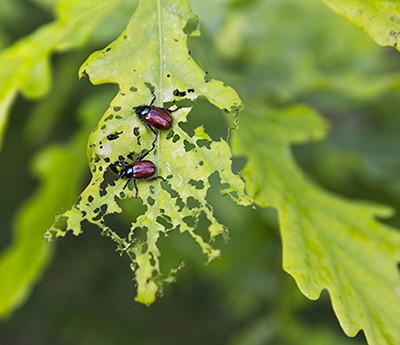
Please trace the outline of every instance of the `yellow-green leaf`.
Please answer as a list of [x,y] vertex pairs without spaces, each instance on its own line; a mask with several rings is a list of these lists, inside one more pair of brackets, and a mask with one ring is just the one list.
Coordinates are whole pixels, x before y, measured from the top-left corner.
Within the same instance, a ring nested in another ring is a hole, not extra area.
[[87,100],[81,108],[81,116],[84,120],[79,130],[69,143],[62,145],[51,145],[34,157],[32,167],[33,173],[39,180],[39,186],[31,197],[16,212],[11,242],[9,246],[0,253],[0,275],[2,283],[0,287],[0,318],[6,318],[23,303],[28,296],[34,284],[39,280],[42,273],[47,266],[52,256],[53,245],[46,242],[43,237],[47,228],[54,222],[54,214],[69,206],[76,197],[82,182],[83,176],[87,172],[85,155],[84,155],[87,136],[97,119],[96,115],[99,110],[104,108],[104,100],[109,98],[108,93],[101,93]]
[[347,200],[323,190],[306,178],[294,161],[290,145],[312,139],[321,138],[327,126],[311,109],[303,107],[295,107],[281,111],[262,108],[246,111],[234,140],[234,153],[248,157],[248,162],[243,171],[247,189],[260,206],[278,208],[283,245],[283,268],[293,276],[302,292],[310,299],[317,299],[323,289],[327,289],[331,297],[333,306],[342,327],[347,335],[354,336],[362,328],[370,345],[393,344],[400,344],[400,329],[398,325],[400,318],[400,277],[397,264],[400,260],[400,236],[399,232],[377,220],[377,216],[386,217],[392,212],[387,208],[367,202]]
[[[59,216],[58,220],[48,232],[49,236],[64,236],[70,229],[76,236],[82,232],[81,223],[84,219],[102,228],[102,234],[114,240],[121,254],[127,254],[132,261],[138,286],[136,300],[147,305],[154,301],[163,278],[159,263],[160,253],[156,244],[161,236],[166,236],[170,230],[187,232],[199,245],[203,253],[211,260],[219,255],[219,251],[210,244],[217,236],[226,234],[226,229],[214,216],[212,208],[206,197],[210,184],[209,179],[212,174],[218,173],[224,194],[228,194],[239,204],[249,204],[250,200],[244,193],[244,184],[240,177],[231,172],[231,154],[229,146],[224,140],[213,141],[202,126],[197,128],[192,136],[185,132],[179,124],[186,121],[191,108],[185,107],[173,112],[173,125],[171,130],[160,132],[155,151],[145,158],[154,162],[157,168],[157,174],[167,181],[138,181],[139,195],[147,210],[134,221],[127,236],[121,236],[121,229],[112,229],[106,218],[109,214],[123,212],[119,200],[135,197],[135,191],[131,186],[123,190],[126,181],[111,172],[110,165],[117,161],[119,156],[137,158],[143,150],[150,150],[154,137],[153,133],[142,123],[134,112],[133,107],[149,103],[153,97],[152,92],[156,95],[155,105],[160,106],[167,102],[178,101],[185,99],[193,100],[202,95],[233,118],[241,106],[241,101],[233,89],[212,78],[198,66],[190,55],[186,42],[189,35],[198,34],[198,20],[191,12],[188,0],[146,0],[141,2],[124,32],[106,48],[91,55],[81,68],[81,75],[88,75],[93,83],[116,83],[119,87],[119,92],[89,138],[88,153],[93,178],[72,209]],[[208,236],[200,235],[197,223],[205,219]],[[107,137],[113,134],[117,137],[112,139]]]
[[382,1],[370,0],[324,0],[331,8],[367,33],[380,45],[397,47],[400,41],[400,2],[393,0]]
[[15,218],[16,219],[12,242],[5,250],[0,253],[0,275],[2,283],[0,285],[0,318],[5,318],[24,301],[31,289],[32,284],[36,282],[47,265],[52,253],[52,245],[46,242],[43,237],[46,229],[53,221],[55,213],[72,201],[77,191],[77,187],[82,176],[84,159],[80,158],[82,153],[75,145],[64,147],[52,147],[41,153],[35,160],[34,169],[35,173],[41,180],[41,186],[31,198],[21,208]]
[[64,0],[57,3],[56,12],[57,20],[41,27],[30,35],[20,40],[0,53],[0,149],[2,143],[11,104],[19,91],[27,98],[35,99],[43,96],[48,93],[51,85],[51,79],[50,58],[53,53],[69,50],[80,46],[87,40],[100,20],[112,10],[122,0],[109,0],[100,2],[96,0],[85,1],[71,0]]

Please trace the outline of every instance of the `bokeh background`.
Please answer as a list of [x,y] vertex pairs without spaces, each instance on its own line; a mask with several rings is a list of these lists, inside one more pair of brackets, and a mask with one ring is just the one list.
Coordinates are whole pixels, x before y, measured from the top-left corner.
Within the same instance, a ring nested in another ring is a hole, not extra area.
[[[293,279],[282,270],[279,228],[274,210],[244,208],[219,195],[217,178],[208,196],[218,219],[230,229],[230,242],[216,244],[222,251],[222,257],[207,265],[199,249],[188,237],[173,233],[161,242],[162,262],[167,268],[185,257],[185,267],[178,272],[176,283],[165,286],[162,298],[149,308],[134,302],[135,289],[127,259],[116,254],[114,244],[89,225],[84,234],[77,238],[70,236],[55,242],[53,258],[23,305],[0,324],[0,345],[7,345],[206,344],[265,345],[367,344],[362,333],[351,340],[344,335],[333,312],[328,295],[324,292],[318,301],[309,301],[299,292]],[[245,105],[262,104],[277,107],[301,103],[310,105],[329,121],[331,127],[326,140],[293,147],[298,162],[308,176],[326,189],[351,198],[377,201],[398,209],[400,198],[400,158],[398,150],[400,100],[398,96],[400,60],[396,49],[379,47],[365,34],[332,12],[322,1],[312,0],[191,0],[193,11],[199,16],[202,36],[189,39],[189,48],[194,59],[211,75],[236,89]],[[128,1],[102,24],[82,48],[53,56],[53,90],[43,99],[34,101],[19,98],[13,108],[0,158],[0,251],[10,245],[19,210],[36,190],[39,182],[32,172],[36,155],[49,145],[67,143],[77,130],[90,132],[117,90],[113,85],[92,86],[87,79],[78,80],[77,70],[92,51],[102,48],[119,35],[136,7],[136,1]],[[0,0],[0,49],[10,46],[42,25],[53,20],[52,7],[57,1],[41,0]],[[227,126],[220,112],[204,100],[198,100],[189,118],[188,131],[202,123],[213,138],[226,137]],[[126,227],[140,210],[134,202],[130,212],[112,220]],[[399,227],[400,218],[394,216],[383,221]],[[238,156],[233,165],[238,171],[246,162]],[[81,182],[82,189],[89,178],[88,170]],[[61,162],[54,173],[64,168]],[[82,140],[82,156],[86,155]],[[0,277],[0,284],[8,283]]]

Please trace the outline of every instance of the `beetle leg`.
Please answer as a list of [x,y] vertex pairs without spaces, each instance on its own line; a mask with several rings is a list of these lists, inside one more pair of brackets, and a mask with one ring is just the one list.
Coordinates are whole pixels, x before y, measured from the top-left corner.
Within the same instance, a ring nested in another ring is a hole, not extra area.
[[161,176],[156,176],[154,177],[155,176],[151,177],[145,178],[146,181],[150,181],[158,179],[158,178],[164,180],[162,181],[166,182],[165,178],[164,178]]
[[163,108],[167,110],[171,113],[176,112],[178,110],[182,108],[182,106],[177,106],[176,104],[174,99],[173,104],[174,105],[176,106],[176,109],[172,110],[169,108]]
[[137,183],[136,179],[133,179],[134,187],[136,191],[135,196],[136,199],[138,196],[138,190]]
[[[123,188],[124,190],[126,188],[129,183],[131,179],[128,179]],[[122,176],[121,175],[121,177],[122,177]],[[134,181],[135,183],[135,180]]]
[[158,134],[157,132],[151,125],[147,124],[147,127],[154,133],[155,137],[152,143],[152,147],[148,152],[146,155],[153,151],[155,148],[155,144],[158,138]]
[[[126,176],[126,170],[122,169],[119,173],[119,177],[122,178]],[[125,189],[125,186],[124,187]]]
[[176,108],[172,110],[168,108],[167,110],[171,113],[175,112],[183,107],[179,106],[177,106]]

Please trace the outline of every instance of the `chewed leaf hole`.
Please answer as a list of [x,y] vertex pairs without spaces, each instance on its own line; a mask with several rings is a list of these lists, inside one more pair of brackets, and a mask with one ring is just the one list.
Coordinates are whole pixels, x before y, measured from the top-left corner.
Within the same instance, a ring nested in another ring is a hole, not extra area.
[[190,227],[194,227],[196,223],[195,218],[191,216],[187,216],[183,218],[183,221]]
[[121,218],[119,214],[108,214],[104,216],[104,220],[107,225],[111,228],[112,228],[115,233],[119,236],[124,238],[128,235],[130,228],[129,230],[129,225],[121,221]]
[[205,147],[208,149],[212,148],[211,147],[211,143],[213,143],[209,140],[204,139],[200,139],[196,141],[196,142],[200,148]]
[[194,149],[195,147],[195,145],[186,140],[184,140],[184,145],[186,153],[187,152]]
[[100,209],[101,213],[106,214],[108,207],[108,205],[106,204],[102,204],[104,205],[101,205]]
[[107,186],[111,185],[115,185],[116,181],[118,180],[118,176],[117,173],[112,170],[110,166],[108,166],[108,167],[104,174],[103,175],[103,179],[100,184],[100,187],[99,194],[101,197],[105,195],[106,195],[106,190]]
[[163,186],[166,191],[170,194],[172,198],[175,198],[179,196],[179,195],[176,191],[172,189],[168,183],[164,183],[164,185]]
[[200,180],[197,181],[192,179],[189,182],[189,184],[193,186],[197,189],[204,189],[204,181]]
[[95,223],[96,222],[103,218],[104,216],[105,215],[101,212],[97,212],[99,213],[95,212],[98,214],[96,216],[92,217],[92,219]]
[[187,207],[191,210],[195,208],[201,208],[201,204],[197,200],[192,197],[189,197],[187,200]]
[[185,204],[182,199],[176,191],[172,189],[168,183],[163,183],[163,188],[170,194],[171,198],[176,199],[176,201],[177,211],[180,212],[185,206]]
[[181,137],[177,134],[175,134],[172,139],[172,140],[175,144],[180,138]]
[[136,243],[145,243],[147,240],[147,228],[136,227],[133,232],[132,230],[130,233],[130,241]]
[[209,239],[211,240],[209,232],[209,230],[208,230],[211,223],[207,218],[204,212],[202,212],[199,217],[198,220],[197,224],[196,233],[205,239]]
[[165,217],[158,216],[156,219],[156,221],[167,229],[172,229],[173,226],[172,225]]

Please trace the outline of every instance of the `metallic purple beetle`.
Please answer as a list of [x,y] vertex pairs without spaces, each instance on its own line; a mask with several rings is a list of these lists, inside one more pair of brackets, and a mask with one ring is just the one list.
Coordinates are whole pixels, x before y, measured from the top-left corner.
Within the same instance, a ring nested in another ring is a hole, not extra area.
[[182,107],[177,107],[176,109],[172,110],[168,108],[164,108],[155,106],[153,104],[156,98],[154,92],[152,92],[153,98],[149,105],[144,105],[138,106],[133,108],[141,121],[154,133],[155,137],[152,143],[152,147],[149,152],[155,149],[155,143],[158,137],[157,129],[160,130],[166,130],[171,128],[173,121],[171,113],[176,111]]
[[[128,179],[123,188],[124,190],[132,179],[133,181],[136,192],[135,197],[138,197],[138,193],[137,180],[142,179],[149,181],[159,178],[165,181],[164,177],[158,176],[154,176],[156,169],[155,164],[148,160],[143,160],[144,157],[148,155],[152,151],[147,151],[136,159],[136,160],[131,163],[126,162],[125,158],[122,156],[118,157],[119,161],[111,165],[112,170],[119,175],[119,178],[124,178]],[[123,167],[118,171],[118,166]]]

